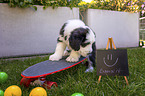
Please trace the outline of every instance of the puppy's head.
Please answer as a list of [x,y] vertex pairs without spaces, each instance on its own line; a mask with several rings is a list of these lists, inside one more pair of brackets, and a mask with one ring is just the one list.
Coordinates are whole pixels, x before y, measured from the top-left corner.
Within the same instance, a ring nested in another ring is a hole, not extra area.
[[86,28],[80,28],[82,27],[75,29],[71,32],[71,34],[69,38],[69,43],[70,47],[76,51],[78,51],[80,49],[80,45],[86,40],[86,36],[88,32],[88,29]]

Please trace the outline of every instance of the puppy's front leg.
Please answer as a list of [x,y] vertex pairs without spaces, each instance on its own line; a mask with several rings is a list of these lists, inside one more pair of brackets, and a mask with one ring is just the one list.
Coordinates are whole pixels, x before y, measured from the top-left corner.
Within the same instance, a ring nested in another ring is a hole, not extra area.
[[62,58],[64,51],[66,47],[66,44],[63,42],[58,42],[56,48],[55,53],[49,57],[49,60],[54,61],[58,61]]
[[80,58],[80,54],[77,52],[73,50],[72,50],[69,57],[67,57],[66,61],[71,62],[77,62],[79,59]]

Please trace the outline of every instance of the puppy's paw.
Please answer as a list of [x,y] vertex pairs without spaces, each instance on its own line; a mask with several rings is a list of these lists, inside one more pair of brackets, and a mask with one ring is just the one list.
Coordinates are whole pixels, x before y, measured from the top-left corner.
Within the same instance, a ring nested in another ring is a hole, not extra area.
[[77,58],[69,56],[70,57],[67,57],[66,61],[69,62],[75,62],[79,61],[79,58]]
[[63,57],[56,54],[54,54],[50,56],[49,59],[49,60],[54,61],[58,61]]
[[94,70],[94,68],[92,66],[90,67],[87,69],[86,69],[85,73],[89,72],[93,72]]

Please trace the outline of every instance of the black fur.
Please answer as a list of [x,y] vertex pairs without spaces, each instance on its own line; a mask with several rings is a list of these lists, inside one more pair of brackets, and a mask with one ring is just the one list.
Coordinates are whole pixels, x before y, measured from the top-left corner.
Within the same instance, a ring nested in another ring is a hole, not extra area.
[[65,36],[65,40],[67,40],[67,36]]
[[69,39],[69,43],[72,49],[75,49],[73,50],[78,51],[80,49],[80,45],[86,45],[86,44],[82,42],[85,42],[87,33],[88,33],[88,29],[86,28],[87,29],[83,28],[80,28],[82,27],[78,28],[72,31],[70,36]]
[[95,41],[92,45],[92,47],[93,51],[89,54],[89,59],[93,64],[94,68],[96,64],[96,46]]
[[64,36],[64,28],[66,27],[67,23],[64,23],[64,24],[61,29],[60,31],[60,35]]
[[95,67],[96,65],[96,48],[95,41],[92,45],[92,47],[93,51],[89,54],[88,59],[85,63],[85,65],[88,69],[88,66],[92,66]]
[[90,42],[84,43],[84,42],[80,45],[83,47],[85,47],[90,44]]
[[58,36],[57,41],[58,42],[63,42],[63,41],[58,39],[60,39]]

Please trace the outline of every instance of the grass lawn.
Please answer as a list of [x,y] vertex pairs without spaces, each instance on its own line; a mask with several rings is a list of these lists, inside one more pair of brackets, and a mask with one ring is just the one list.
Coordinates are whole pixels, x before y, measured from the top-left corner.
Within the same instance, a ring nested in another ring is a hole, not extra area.
[[[84,73],[85,69],[86,69],[84,65],[80,64],[76,66],[61,72],[55,74],[49,75],[48,75],[46,79],[52,81],[57,82],[58,86],[56,89],[54,86],[54,88],[50,90],[46,90],[48,94],[48,96],[71,96],[71,94],[78,92],[84,94],[84,96],[144,96],[145,94],[145,48],[132,48],[127,50],[128,54],[129,71],[129,75],[127,78],[129,82],[129,86],[127,86],[123,76],[114,76],[116,77],[108,76],[102,76],[101,82],[99,84],[97,83],[99,75],[98,77],[95,70],[93,73]],[[22,90],[22,96],[29,96],[30,91],[35,87],[32,86],[28,88],[24,88],[23,86],[20,86],[21,74],[21,72],[30,66],[39,62],[43,61],[48,60],[49,56],[44,56],[46,57],[39,57],[23,59],[15,60],[10,60],[0,59],[0,72],[2,71],[7,73],[9,77],[8,76],[8,80],[3,84],[0,84],[0,90],[4,90],[8,87],[12,85],[17,85],[18,87],[19,85]]]

